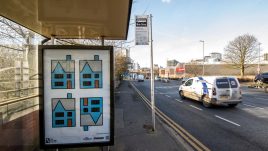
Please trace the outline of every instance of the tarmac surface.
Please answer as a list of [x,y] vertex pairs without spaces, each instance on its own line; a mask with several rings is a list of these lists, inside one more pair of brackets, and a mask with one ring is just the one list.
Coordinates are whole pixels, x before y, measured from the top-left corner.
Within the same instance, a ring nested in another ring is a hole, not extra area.
[[176,140],[164,123],[156,119],[156,131],[152,132],[151,127],[152,120],[151,111],[142,101],[141,99],[131,87],[127,81],[123,81],[120,86],[116,91],[115,100],[115,142],[114,146],[110,147],[110,150],[115,151],[179,151],[187,150],[184,146],[183,142]]

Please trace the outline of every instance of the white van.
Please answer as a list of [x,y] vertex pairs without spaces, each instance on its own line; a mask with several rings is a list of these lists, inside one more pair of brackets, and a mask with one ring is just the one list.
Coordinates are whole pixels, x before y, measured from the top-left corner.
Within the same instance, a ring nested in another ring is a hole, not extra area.
[[144,75],[138,75],[137,78],[138,82],[143,82],[144,80]]
[[179,93],[182,99],[183,98],[188,98],[193,99],[198,101],[202,101],[205,107],[209,107],[213,104],[215,105],[226,104],[231,107],[235,107],[237,104],[242,102],[242,98],[240,86],[239,82],[236,77],[232,77],[230,76],[226,77],[222,76],[208,76],[206,77],[194,77],[189,79],[183,84],[179,87]]

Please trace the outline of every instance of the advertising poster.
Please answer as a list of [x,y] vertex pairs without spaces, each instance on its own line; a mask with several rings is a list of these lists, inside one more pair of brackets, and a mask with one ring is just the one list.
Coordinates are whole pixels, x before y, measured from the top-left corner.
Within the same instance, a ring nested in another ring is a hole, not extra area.
[[43,83],[43,99],[42,122],[42,134],[41,139],[44,147],[93,146],[111,145],[113,142],[113,73],[113,47],[101,47],[95,46],[91,47],[65,46],[40,46],[39,49],[42,53]]

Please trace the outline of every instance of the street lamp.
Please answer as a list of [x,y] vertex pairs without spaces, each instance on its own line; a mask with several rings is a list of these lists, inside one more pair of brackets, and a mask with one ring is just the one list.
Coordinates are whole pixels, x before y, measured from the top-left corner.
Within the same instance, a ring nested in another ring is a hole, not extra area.
[[261,52],[260,47],[261,43],[258,43],[259,47],[259,51],[258,62],[258,68],[257,71],[259,75],[260,73],[260,50]]
[[206,41],[203,40],[201,40],[199,41],[203,43],[203,74],[202,75],[204,76],[205,69],[204,68],[204,61],[205,63],[204,56],[204,42]]

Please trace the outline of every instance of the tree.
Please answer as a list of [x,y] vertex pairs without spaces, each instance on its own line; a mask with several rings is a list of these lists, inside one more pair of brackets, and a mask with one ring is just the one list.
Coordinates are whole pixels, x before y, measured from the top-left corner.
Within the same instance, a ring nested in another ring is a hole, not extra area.
[[116,51],[115,54],[115,78],[117,79],[121,79],[121,76],[126,72],[128,68],[127,64],[128,58],[120,51]]
[[258,41],[253,35],[245,34],[246,35],[239,36],[232,41],[230,41],[228,45],[225,47],[224,52],[225,61],[228,63],[229,63],[235,68],[240,69],[240,73],[242,77],[243,75],[244,77],[245,69],[251,66],[250,64],[255,61],[258,56],[258,51],[257,47],[258,45]]
[[[15,61],[28,61],[28,58],[32,58],[29,60],[33,59],[32,55],[33,51],[34,50],[30,49],[31,44],[31,40],[29,39],[33,38],[33,32],[32,32],[17,24],[13,22],[2,17],[0,17],[0,63],[1,61],[0,70],[1,68],[0,73],[1,74],[0,79],[14,79],[14,71],[13,69],[15,65]],[[10,69],[11,70],[6,70],[6,69]],[[31,65],[33,64],[28,63]]]

